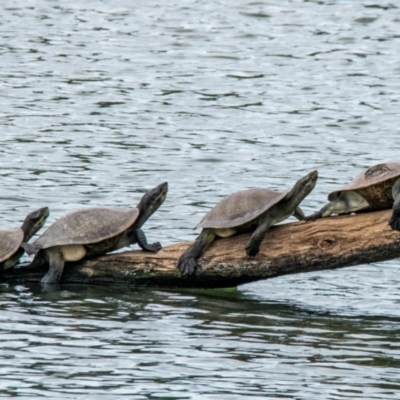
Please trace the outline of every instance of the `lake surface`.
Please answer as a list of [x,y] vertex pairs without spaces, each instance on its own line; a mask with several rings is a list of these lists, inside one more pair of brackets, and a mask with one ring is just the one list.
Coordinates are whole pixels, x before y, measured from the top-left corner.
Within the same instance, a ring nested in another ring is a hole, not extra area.
[[[396,2],[367,0],[345,1],[156,1],[3,1],[0,22],[1,87],[0,96],[1,229],[19,225],[29,211],[46,205],[52,210],[46,226],[67,212],[83,206],[136,206],[144,191],[164,181],[169,181],[169,195],[162,208],[144,225],[149,239],[166,245],[194,239],[199,231],[193,229],[207,210],[227,194],[249,187],[290,188],[296,180],[315,168],[320,172],[317,187],[301,205],[306,215],[322,207],[329,193],[369,166],[386,161],[399,161],[400,11]],[[0,397],[84,399],[321,399],[400,399],[400,288],[399,260],[331,271],[286,276],[226,290],[195,291],[65,285],[50,293],[39,286],[0,285]]]

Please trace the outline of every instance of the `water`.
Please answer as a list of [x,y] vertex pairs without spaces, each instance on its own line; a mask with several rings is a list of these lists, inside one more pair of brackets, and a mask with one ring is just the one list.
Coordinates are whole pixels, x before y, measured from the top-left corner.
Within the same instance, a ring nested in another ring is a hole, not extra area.
[[[312,169],[318,168],[320,177],[316,188],[301,206],[307,215],[323,205],[328,192],[347,182],[364,168],[377,163],[398,160],[399,9],[395,2],[353,1],[211,1],[157,2],[4,0],[0,20],[1,87],[0,98],[1,227],[18,226],[28,212],[45,204],[52,210],[47,225],[66,212],[84,206],[135,206],[146,189],[168,180],[170,189],[166,202],[145,226],[150,242],[159,240],[165,245],[193,239],[198,232],[192,229],[210,207],[228,193],[249,187],[287,188]],[[59,291],[45,292],[38,286],[1,285],[0,312],[0,396],[30,399],[40,397],[74,399],[245,399],[249,398],[326,399],[400,399],[399,370],[399,293],[398,260],[332,271],[287,276],[221,291],[186,291],[62,285]]]

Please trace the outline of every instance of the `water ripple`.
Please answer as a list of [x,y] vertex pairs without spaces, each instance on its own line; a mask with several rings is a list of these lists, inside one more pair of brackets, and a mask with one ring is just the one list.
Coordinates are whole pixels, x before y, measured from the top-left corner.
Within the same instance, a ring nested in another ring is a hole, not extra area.
[[[397,160],[400,143],[398,132],[398,8],[394,3],[313,1],[245,2],[234,4],[225,1],[172,3],[162,0],[158,3],[114,1],[112,7],[105,2],[27,1],[20,3],[7,0],[2,3],[0,52],[2,56],[0,99],[0,156],[2,181],[0,227],[18,226],[30,210],[47,205],[52,210],[46,226],[67,212],[85,206],[135,206],[146,189],[168,180],[170,189],[166,202],[144,226],[150,238],[166,244],[193,239],[199,231],[192,229],[210,207],[227,194],[250,187],[289,188],[308,171],[319,168],[319,183],[302,205],[306,214],[323,206],[327,194],[373,163]],[[118,397],[194,399],[292,398],[361,399],[397,399],[399,359],[398,264],[396,260],[340,270],[278,278],[241,287],[238,291],[182,292],[112,288],[65,287],[51,294],[34,287],[1,286],[0,372],[8,378],[0,381],[0,394],[29,399],[41,396],[106,400]]]

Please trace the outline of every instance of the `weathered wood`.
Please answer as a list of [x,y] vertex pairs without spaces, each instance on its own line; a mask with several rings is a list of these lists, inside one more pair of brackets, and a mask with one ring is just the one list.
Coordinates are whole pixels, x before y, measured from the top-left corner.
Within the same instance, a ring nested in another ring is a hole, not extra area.
[[[254,258],[250,258],[245,255],[244,247],[250,235],[246,234],[225,239],[219,239],[214,242],[199,261],[201,267],[193,277],[182,278],[175,266],[179,256],[191,242],[175,244],[166,247],[156,254],[139,251],[131,251],[103,256],[96,259],[66,265],[61,282],[100,284],[124,284],[172,287],[201,287],[205,288],[230,287],[253,281],[289,274],[337,268],[392,259],[400,256],[400,232],[393,231],[387,223],[392,211],[387,210],[370,213],[320,219],[313,222],[298,222],[280,225],[270,229],[261,245],[260,253]],[[47,269],[35,270],[19,267],[6,271],[2,278],[2,282],[38,282]]]

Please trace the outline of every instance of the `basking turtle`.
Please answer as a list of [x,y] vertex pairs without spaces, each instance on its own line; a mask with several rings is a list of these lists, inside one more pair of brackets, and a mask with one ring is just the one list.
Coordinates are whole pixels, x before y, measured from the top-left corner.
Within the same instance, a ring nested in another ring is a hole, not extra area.
[[42,283],[55,283],[59,281],[66,261],[77,261],[82,259],[95,257],[132,244],[137,243],[143,250],[157,252],[161,247],[159,242],[148,244],[144,233],[141,228],[148,218],[156,211],[166,198],[169,185],[165,182],[152,189],[147,191],[140,201],[136,208],[124,209],[116,209],[96,207],[84,209],[69,213],[56,221],[37,239],[31,244],[22,244],[29,254],[36,254],[31,266],[38,266],[48,262],[50,269],[42,279]]
[[392,218],[389,222],[393,229],[400,230],[400,196],[398,196],[400,192],[400,163],[385,163],[373,166],[358,175],[349,183],[341,189],[331,192],[328,196],[329,203],[323,207],[317,212],[305,218],[308,221],[323,217],[327,217],[333,214],[347,214],[355,212],[375,210],[392,208],[394,204]]
[[252,189],[236,192],[224,198],[205,215],[197,227],[203,227],[202,231],[193,244],[180,256],[177,266],[183,275],[189,275],[193,273],[197,265],[196,260],[201,257],[206,248],[217,237],[229,237],[237,233],[254,231],[246,246],[246,255],[255,257],[259,251],[259,247],[267,231],[271,226],[284,220],[293,214],[299,220],[304,219],[304,215],[299,207],[300,202],[314,189],[318,176],[317,171],[313,171],[297,181],[291,191],[278,192],[267,189]]
[[21,243],[29,241],[32,236],[43,226],[46,220],[49,215],[49,211],[48,207],[44,207],[30,213],[29,212],[20,228],[13,228],[5,230],[0,230],[0,270],[3,271],[12,267],[17,263],[23,254],[25,250],[21,247]]

